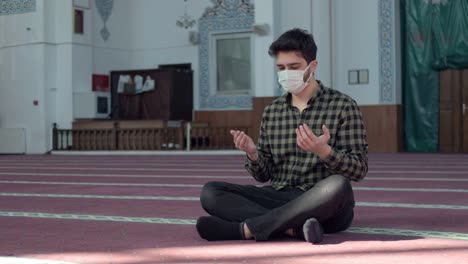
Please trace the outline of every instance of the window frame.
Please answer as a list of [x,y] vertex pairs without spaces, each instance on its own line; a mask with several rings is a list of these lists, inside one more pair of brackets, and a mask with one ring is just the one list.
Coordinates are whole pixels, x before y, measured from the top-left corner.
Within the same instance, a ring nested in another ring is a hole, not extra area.
[[[210,95],[213,96],[240,95],[252,95],[254,84],[254,52],[255,48],[254,41],[254,36],[253,32],[249,31],[226,31],[224,32],[217,32],[209,34],[209,71]],[[240,89],[228,91],[220,91],[218,85],[218,79],[217,52],[217,40],[234,39],[238,39],[240,38],[249,38],[250,42],[250,87],[247,89]]]

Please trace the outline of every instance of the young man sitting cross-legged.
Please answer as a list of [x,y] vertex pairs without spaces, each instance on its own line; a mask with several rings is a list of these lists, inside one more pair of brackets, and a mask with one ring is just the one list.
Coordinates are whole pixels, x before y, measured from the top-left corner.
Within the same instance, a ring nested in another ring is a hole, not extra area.
[[354,198],[350,180],[359,181],[365,177],[368,167],[366,133],[359,108],[353,99],[337,91],[324,87],[320,81],[315,80],[314,73],[317,67],[316,55],[317,47],[311,34],[299,29],[293,29],[283,34],[270,46],[269,54],[275,58],[278,70],[279,82],[287,93],[277,99],[264,109],[257,147],[251,138],[242,131],[231,131],[236,147],[247,154],[245,168],[259,182],[271,181],[271,186],[258,187],[251,185],[240,185],[223,182],[209,182],[202,188],[201,199],[202,206],[210,216],[203,216],[198,219],[196,227],[201,237],[207,240],[227,240],[254,239],[258,241],[264,241],[284,235],[300,238],[312,243],[321,242],[324,233],[333,233],[345,230],[350,226],[353,219]]

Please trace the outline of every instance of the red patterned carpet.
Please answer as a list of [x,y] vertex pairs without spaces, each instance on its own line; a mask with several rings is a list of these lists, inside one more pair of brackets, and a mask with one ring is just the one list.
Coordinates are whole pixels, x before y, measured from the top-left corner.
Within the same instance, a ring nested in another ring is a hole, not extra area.
[[114,263],[118,264],[151,263],[327,263],[468,263],[468,155],[416,154],[371,154],[369,174],[363,182],[353,184],[357,203],[355,221],[347,232],[326,236],[322,244],[314,245],[292,239],[261,243],[250,241],[206,242],[198,237],[194,225],[196,218],[204,213],[198,201],[201,186],[208,181],[216,180],[244,184],[258,184],[248,176],[243,167],[243,157],[239,155],[80,156],[0,156],[0,263],[14,263],[15,258],[27,258],[64,261],[76,263]]

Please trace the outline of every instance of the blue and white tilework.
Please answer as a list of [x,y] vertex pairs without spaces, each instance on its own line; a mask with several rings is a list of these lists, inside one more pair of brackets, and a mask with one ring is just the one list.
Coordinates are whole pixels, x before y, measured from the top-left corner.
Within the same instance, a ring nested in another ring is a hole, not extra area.
[[394,50],[394,7],[394,0],[379,0],[379,64],[380,86],[380,104],[391,104],[395,103],[395,90],[396,88],[394,84],[395,65]]
[[31,12],[35,12],[36,8],[36,0],[0,0],[0,15],[7,15],[25,13]]
[[254,5],[248,0],[213,0],[214,7],[208,7],[202,16],[199,21],[200,44],[199,48],[200,74],[199,91],[200,97],[200,109],[252,109],[252,96],[248,95],[237,95],[223,96],[211,95],[209,85],[210,81],[209,72],[209,38],[210,34],[218,32],[234,31],[251,30],[254,22]]

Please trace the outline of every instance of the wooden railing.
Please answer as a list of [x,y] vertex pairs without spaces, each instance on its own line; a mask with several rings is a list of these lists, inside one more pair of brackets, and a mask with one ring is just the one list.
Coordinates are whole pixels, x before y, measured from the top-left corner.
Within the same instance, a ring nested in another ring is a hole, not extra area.
[[211,127],[207,126],[197,127],[196,126],[190,127],[191,124],[187,124],[186,131],[189,131],[190,139],[191,144],[189,150],[224,150],[235,149],[232,135],[230,134],[230,130],[241,130],[249,134],[249,128],[243,127]]
[[132,128],[122,129],[115,123],[113,129],[58,129],[54,123],[53,134],[53,150],[164,150],[181,150],[184,144],[183,137],[183,127],[148,128],[142,129],[136,129]]
[[235,148],[230,130],[242,130],[249,134],[249,128],[243,127],[214,127],[193,125],[190,123],[183,124],[177,127],[151,128],[143,128],[145,129],[134,128],[120,129],[117,122],[111,129],[59,129],[54,123],[53,134],[53,150],[58,150],[62,151],[71,150],[80,150],[85,151],[94,150],[103,150],[107,151],[118,150],[130,151],[131,150],[227,150]]
[[77,130],[67,129],[57,129],[54,125],[53,136],[53,150],[116,150],[118,145],[115,139],[115,134],[117,132],[112,129],[81,129]]

